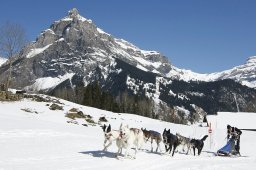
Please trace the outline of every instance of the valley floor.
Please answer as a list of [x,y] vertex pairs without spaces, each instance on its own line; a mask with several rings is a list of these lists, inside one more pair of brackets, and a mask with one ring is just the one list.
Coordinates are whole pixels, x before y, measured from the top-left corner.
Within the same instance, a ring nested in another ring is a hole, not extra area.
[[[208,128],[195,125],[191,126],[179,125],[128,114],[118,114],[88,107],[82,106],[76,104],[61,100],[64,104],[64,111],[51,111],[45,102],[36,102],[27,99],[17,102],[0,102],[0,170],[58,170],[56,169],[65,170],[104,169],[120,170],[137,169],[144,169],[149,170],[153,169],[192,170],[200,169],[209,170],[227,170],[254,169],[256,166],[256,137],[255,132],[243,131],[241,138],[241,157],[223,157],[215,156],[216,151],[226,144],[226,125],[227,123],[240,128],[255,128],[256,113],[221,113],[217,116],[208,117],[213,127],[213,133],[205,142],[205,146],[200,156],[193,156],[191,152],[187,155],[183,152],[181,147],[178,148],[178,152],[172,157],[164,153],[164,145],[161,143],[161,153],[150,153],[150,143],[144,145],[142,150],[138,152],[136,160],[125,159],[123,158],[118,159],[114,156],[117,150],[115,143],[110,147],[108,152],[102,152],[104,138],[102,128],[98,125],[94,126],[88,125],[88,127],[82,126],[85,120],[78,120],[78,124],[66,123],[70,119],[64,116],[70,108],[79,108],[83,113],[91,115],[97,123],[100,116],[105,116],[109,121],[114,129],[118,129],[121,123],[126,123],[133,127],[141,128],[142,127],[162,132],[164,128],[171,129],[172,133],[179,133],[187,137],[199,138],[208,133]],[[25,112],[24,109],[27,109],[33,112]]]

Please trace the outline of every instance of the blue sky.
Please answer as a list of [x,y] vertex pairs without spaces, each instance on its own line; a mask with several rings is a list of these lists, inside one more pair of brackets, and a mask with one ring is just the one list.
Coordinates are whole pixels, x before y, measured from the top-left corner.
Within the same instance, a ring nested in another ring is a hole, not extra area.
[[6,0],[1,2],[0,7],[0,23],[7,21],[19,23],[24,27],[27,33],[29,40],[34,40],[41,31],[49,27],[53,21],[57,20],[65,16],[71,8],[76,7],[81,15],[92,20],[100,28],[118,38],[122,38],[145,50],[153,50],[158,51],[169,58],[171,63],[180,68],[190,69],[190,70],[201,73],[208,73],[225,70],[244,63],[249,56],[256,55],[256,0],[125,0],[50,0],[39,1],[35,0]]

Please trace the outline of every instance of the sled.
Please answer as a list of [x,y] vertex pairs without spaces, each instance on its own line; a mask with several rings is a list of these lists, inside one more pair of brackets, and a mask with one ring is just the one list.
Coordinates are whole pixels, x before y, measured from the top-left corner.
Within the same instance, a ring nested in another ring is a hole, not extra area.
[[235,139],[231,138],[231,140],[230,138],[226,145],[217,151],[217,155],[220,156],[229,156],[240,155],[240,153],[236,151],[235,146]]

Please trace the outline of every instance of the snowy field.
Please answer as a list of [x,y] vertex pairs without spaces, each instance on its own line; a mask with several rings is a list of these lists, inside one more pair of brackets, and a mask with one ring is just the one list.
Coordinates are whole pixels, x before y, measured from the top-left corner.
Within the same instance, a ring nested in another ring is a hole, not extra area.
[[[118,114],[88,107],[83,106],[61,100],[64,104],[64,111],[51,111],[47,105],[52,103],[37,102],[27,99],[17,102],[0,102],[0,170],[77,170],[94,169],[99,170],[103,169],[122,170],[134,169],[147,170],[155,169],[188,170],[196,170],[200,169],[207,170],[236,170],[244,169],[246,170],[255,169],[256,165],[256,132],[244,131],[241,137],[241,157],[223,157],[215,156],[216,151],[226,144],[226,127],[227,123],[238,128],[256,128],[256,113],[221,113],[217,116],[209,116],[213,129],[211,137],[207,138],[205,142],[205,146],[200,156],[193,156],[191,151],[187,156],[182,150],[182,146],[178,148],[178,152],[172,157],[164,152],[164,145],[161,143],[161,153],[150,153],[150,143],[144,145],[142,150],[138,152],[136,160],[115,158],[115,154],[117,150],[115,143],[109,148],[108,152],[102,152],[104,138],[102,129],[99,125],[86,127],[82,125],[86,120],[77,120],[79,124],[66,123],[70,119],[65,117],[65,113],[72,108],[77,108],[87,114],[91,115],[97,123],[100,116],[106,116],[114,129],[118,129],[121,123],[125,123],[130,125],[130,127],[145,128],[158,131],[162,133],[164,128],[171,129],[172,133],[179,133],[187,137],[200,138],[208,133],[208,128],[195,125],[191,126],[179,125],[128,114]],[[24,111],[20,109],[28,109],[34,113]]]

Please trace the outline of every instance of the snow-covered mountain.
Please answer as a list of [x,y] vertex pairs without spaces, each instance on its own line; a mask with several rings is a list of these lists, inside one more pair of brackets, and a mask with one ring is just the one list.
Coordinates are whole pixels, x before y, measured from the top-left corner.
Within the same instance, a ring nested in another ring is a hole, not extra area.
[[0,66],[4,64],[7,60],[8,59],[0,57]]
[[235,67],[229,70],[223,71],[218,73],[214,73],[207,75],[207,77],[206,81],[212,81],[222,79],[232,79],[240,83],[249,87],[254,88],[256,87],[256,56],[253,56],[248,58],[246,63],[242,65],[238,66]]
[[[37,102],[30,99],[25,99],[21,101],[11,102],[0,102],[0,136],[1,146],[0,163],[0,169],[10,170],[8,169],[28,170],[32,169],[43,170],[54,170],[58,169],[65,170],[74,170],[89,169],[100,170],[104,169],[119,170],[149,170],[170,169],[174,170],[187,169],[196,169],[213,170],[211,169],[225,170],[229,169],[236,170],[245,170],[254,169],[256,165],[255,141],[256,137],[255,132],[249,131],[243,131],[241,138],[241,146],[240,150],[242,157],[225,157],[215,156],[215,152],[226,144],[226,125],[228,124],[240,128],[255,129],[255,124],[256,114],[252,113],[218,113],[218,115],[210,116],[208,118],[212,125],[212,133],[206,140],[200,156],[193,156],[192,150],[187,156],[180,145],[177,149],[177,152],[173,157],[165,153],[164,143],[160,143],[160,153],[149,152],[151,147],[149,141],[143,145],[142,149],[138,151],[136,158],[132,160],[123,158],[121,155],[118,160],[115,156],[117,149],[115,141],[108,149],[108,151],[103,151],[104,134],[100,125],[105,124],[111,124],[112,129],[118,129],[121,123],[130,125],[128,127],[140,128],[142,127],[162,133],[165,128],[170,129],[173,134],[179,133],[185,136],[198,139],[207,134],[208,134],[208,127],[195,125],[191,126],[170,123],[131,114],[115,113],[84,106],[58,99],[48,98],[46,102]],[[86,115],[91,115],[92,119],[95,123],[91,124],[82,118],[71,119],[65,116],[74,108],[80,111]],[[53,102],[58,100],[63,110],[50,110],[49,107]],[[99,118],[104,116],[109,122],[100,122]],[[129,153],[134,154],[133,148]],[[152,147],[157,148],[154,142]],[[123,153],[127,150],[123,149]]]
[[[108,91],[116,97],[120,92],[128,91],[129,94],[134,95],[146,96],[154,100],[156,104],[164,103],[172,107],[176,107],[180,112],[193,113],[202,110],[213,115],[218,111],[235,111],[237,108],[234,102],[234,95],[236,96],[239,106],[242,111],[252,110],[256,109],[255,101],[256,91],[229,80],[223,80],[227,78],[232,78],[238,81],[242,81],[245,85],[255,81],[253,72],[248,71],[253,69],[254,57],[250,58],[246,64],[233,69],[229,71],[207,75],[195,73],[191,71],[179,69],[172,65],[165,56],[158,52],[154,51],[145,51],[122,39],[118,39],[98,28],[92,21],[81,16],[75,8],[69,11],[67,16],[57,21],[53,22],[51,26],[40,34],[35,41],[31,43],[23,49],[15,59],[13,65],[11,85],[13,88],[24,89],[28,91],[47,92],[53,94],[56,90],[61,91],[62,89],[73,88],[79,85],[85,86],[93,82],[98,81],[102,89]],[[5,81],[9,67],[4,63],[0,68],[0,83]],[[197,80],[204,80],[212,82],[198,82]],[[196,80],[195,83],[189,80]]]
[[[128,42],[124,40],[115,38],[98,27],[90,20],[79,15],[76,9],[69,10],[68,16],[67,16],[53,23],[49,29],[47,29],[40,34],[35,42],[33,42],[22,51],[19,57],[20,62],[19,65],[22,63],[27,65],[27,67],[22,69],[13,69],[18,74],[23,74],[23,77],[16,81],[14,80],[20,87],[26,87],[31,90],[45,90],[45,86],[41,83],[51,82],[52,88],[64,79],[70,78],[69,74],[76,73],[82,75],[86,75],[84,78],[84,83],[86,84],[90,82],[91,74],[97,68],[104,70],[103,78],[107,78],[110,73],[110,68],[115,65],[115,58],[119,58],[136,67],[143,70],[157,73],[163,76],[171,70],[171,65],[166,57],[155,51],[148,51],[142,50]],[[20,84],[21,79],[27,79],[24,83]],[[53,76],[57,79],[52,80]],[[27,64],[33,62],[33,64]]]
[[167,77],[175,76],[178,79],[186,81],[194,81],[196,80],[209,82],[210,81],[214,81],[228,79],[232,79],[240,83],[249,87],[254,88],[256,87],[256,56],[252,56],[247,59],[246,63],[235,67],[231,69],[219,72],[207,74],[201,74],[188,70],[180,69],[176,67],[171,67],[173,68],[170,73],[167,74]]

